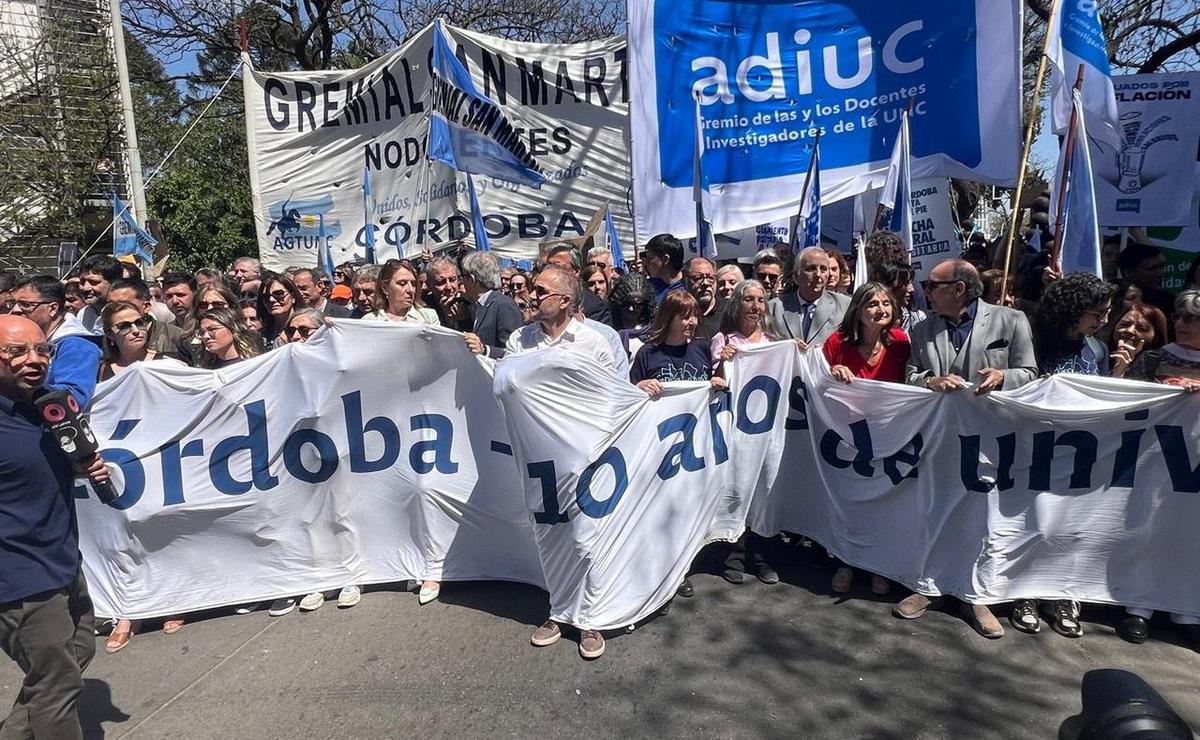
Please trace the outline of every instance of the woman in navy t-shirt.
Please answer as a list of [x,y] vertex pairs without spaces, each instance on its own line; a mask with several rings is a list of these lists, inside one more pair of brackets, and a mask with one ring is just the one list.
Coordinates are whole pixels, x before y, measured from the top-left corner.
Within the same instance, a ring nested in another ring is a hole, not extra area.
[[643,346],[636,353],[630,367],[630,380],[653,398],[662,392],[662,383],[674,381],[710,381],[719,391],[727,386],[722,378],[712,378],[709,350],[709,342],[694,337],[699,321],[699,307],[694,297],[686,291],[675,290],[667,293],[663,300]]

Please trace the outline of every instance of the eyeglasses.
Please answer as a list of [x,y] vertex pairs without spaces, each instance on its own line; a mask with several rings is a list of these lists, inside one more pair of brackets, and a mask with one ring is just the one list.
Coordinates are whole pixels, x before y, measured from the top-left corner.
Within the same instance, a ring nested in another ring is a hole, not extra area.
[[589,266],[605,268],[609,266],[606,262],[598,260],[588,261],[587,265]]
[[283,303],[285,299],[290,296],[290,292],[286,290],[278,290],[268,293],[268,297],[279,303]]
[[565,294],[552,291],[544,286],[535,285],[531,288],[531,292],[535,298],[540,300],[552,296],[561,296]]
[[0,348],[1,353],[10,360],[15,360],[20,359],[26,356],[31,352],[40,357],[49,358],[53,355],[54,346],[49,343],[38,343],[36,344],[21,344],[5,345]]
[[344,280],[347,276],[345,272],[341,271],[335,271],[333,274],[334,278],[340,280]]
[[23,314],[34,311],[38,307],[44,305],[49,305],[55,303],[55,301],[33,301],[18,300],[7,302],[7,310],[10,311],[15,308],[19,308]]
[[206,328],[202,328],[198,330],[197,334],[202,337],[207,336],[214,336],[223,330],[228,330],[228,328],[223,325],[217,325]]
[[219,300],[215,301],[204,301],[198,302],[197,306],[202,310],[208,310],[216,308],[227,308],[228,304],[223,300]]
[[148,316],[144,316],[136,320],[116,322],[111,329],[112,334],[124,336],[131,332],[135,328],[143,332],[147,331],[153,323],[153,318]]
[[754,277],[761,282],[768,283],[774,283],[780,279],[781,275],[765,273],[756,273]]
[[285,336],[290,340],[294,338],[298,334],[302,339],[307,339],[318,330],[316,328],[305,326],[289,326],[284,329]]
[[922,281],[922,286],[926,292],[930,291],[935,288],[940,286],[951,285],[962,281],[954,280],[942,281],[930,280]]
[[690,275],[686,278],[691,282],[702,283],[709,283],[707,282],[716,283],[716,275]]

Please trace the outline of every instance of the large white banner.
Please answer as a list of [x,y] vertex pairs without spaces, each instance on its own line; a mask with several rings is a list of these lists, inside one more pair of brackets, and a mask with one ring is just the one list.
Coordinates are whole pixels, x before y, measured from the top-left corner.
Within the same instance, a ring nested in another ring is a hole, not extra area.
[[1195,219],[1192,196],[1196,189],[1195,164],[1200,146],[1200,72],[1118,76],[1113,78],[1121,124],[1121,147],[1117,149],[1093,137],[1090,146],[1100,224],[1107,226],[1191,226]]
[[[378,259],[447,248],[460,238],[473,241],[465,178],[444,164],[426,162],[432,29],[428,27],[394,51],[357,70],[319,72],[263,72],[246,65],[244,92],[251,179],[260,255],[266,268],[317,265],[318,246],[329,243],[335,262],[365,257],[365,211],[374,230]],[[625,38],[562,45],[513,42],[447,26],[448,36],[480,91],[500,105],[547,177],[541,188],[514,185],[492,178],[476,177],[475,182],[492,249],[505,258],[536,258],[539,243],[579,236],[597,209],[610,201],[622,243],[632,246],[632,224],[628,209],[630,173],[626,135],[628,105]],[[364,183],[370,176],[372,196],[364,202]]]
[[650,615],[668,600],[705,542],[738,538],[746,522],[766,536],[784,530],[810,535],[844,560],[928,593],[947,593],[985,604],[1025,596],[1123,604],[1200,615],[1200,582],[1191,565],[1200,558],[1194,523],[1200,520],[1200,399],[1169,386],[1065,375],[983,398],[866,381],[834,383],[820,352],[799,353],[791,342],[745,347],[731,363],[731,392],[715,393],[702,383],[672,385],[656,400],[582,357],[557,350],[508,357],[496,364],[469,354],[460,335],[445,329],[338,321],[308,341],[214,373],[151,362],[101,385],[92,415],[122,497],[109,508],[80,491],[81,548],[98,613],[138,619],[367,583],[430,578],[441,580],[509,579],[547,587],[553,617],[585,628],[615,629]]
[[682,237],[695,235],[691,188],[696,124],[693,110],[699,98],[706,146],[703,167],[708,187],[706,213],[716,232],[725,233],[795,216],[815,138],[820,134],[822,199],[831,203],[881,185],[902,111],[912,103],[913,177],[959,177],[1002,185],[1014,183],[1020,160],[1021,4],[1015,0],[928,0],[918,3],[884,3],[868,0],[831,3],[815,0],[781,3],[700,0],[684,4],[667,0],[634,0],[629,3],[632,106],[631,125],[638,232],[644,236],[667,231]]

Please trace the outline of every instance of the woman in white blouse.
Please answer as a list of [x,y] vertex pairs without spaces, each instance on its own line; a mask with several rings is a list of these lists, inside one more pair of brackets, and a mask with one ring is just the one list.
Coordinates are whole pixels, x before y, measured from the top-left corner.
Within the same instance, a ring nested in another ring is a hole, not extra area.
[[425,307],[421,301],[417,271],[414,265],[407,260],[390,260],[381,267],[376,287],[375,311],[363,317],[363,320],[388,321],[419,324],[440,325],[437,314],[433,309]]

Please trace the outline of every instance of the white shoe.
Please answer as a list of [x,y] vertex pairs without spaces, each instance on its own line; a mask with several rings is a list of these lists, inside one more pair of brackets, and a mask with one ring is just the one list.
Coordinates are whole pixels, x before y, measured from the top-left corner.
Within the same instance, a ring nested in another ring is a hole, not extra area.
[[349,585],[340,590],[337,600],[337,606],[340,608],[350,608],[357,605],[361,600],[361,591],[359,587],[354,585]]
[[246,604],[239,606],[235,609],[235,614],[240,615],[244,615],[249,614],[257,610],[261,605],[257,603],[252,603],[250,604]]
[[274,617],[284,616],[294,610],[296,606],[296,598],[282,598],[276,600],[271,603],[268,612],[269,616]]
[[300,610],[306,612],[314,611],[320,608],[325,600],[324,592],[314,592],[308,594],[300,601],[299,606]]
[[440,593],[440,583],[432,587],[427,587],[423,585],[421,587],[418,594],[418,601],[419,605],[425,605],[437,599]]

